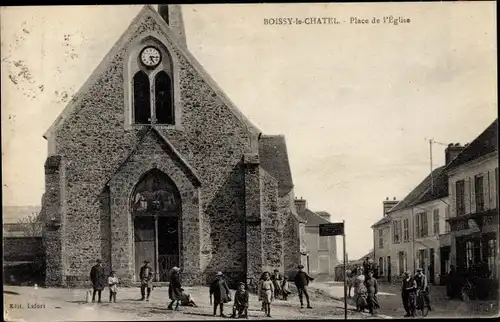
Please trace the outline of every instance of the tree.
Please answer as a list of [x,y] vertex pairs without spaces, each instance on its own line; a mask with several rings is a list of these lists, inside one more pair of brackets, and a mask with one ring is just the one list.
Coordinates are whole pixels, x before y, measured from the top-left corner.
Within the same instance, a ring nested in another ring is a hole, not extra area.
[[18,220],[18,224],[21,226],[21,230],[22,230],[25,236],[34,237],[42,236],[42,224],[40,216],[40,214],[36,212],[33,212],[32,214]]

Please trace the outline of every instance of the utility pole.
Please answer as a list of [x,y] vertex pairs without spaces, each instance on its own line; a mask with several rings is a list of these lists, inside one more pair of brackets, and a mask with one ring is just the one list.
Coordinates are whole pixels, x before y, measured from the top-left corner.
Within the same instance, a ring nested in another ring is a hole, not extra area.
[[434,192],[433,172],[432,152],[432,148],[433,138],[429,139],[430,151],[430,170],[431,188],[431,194],[435,193]]

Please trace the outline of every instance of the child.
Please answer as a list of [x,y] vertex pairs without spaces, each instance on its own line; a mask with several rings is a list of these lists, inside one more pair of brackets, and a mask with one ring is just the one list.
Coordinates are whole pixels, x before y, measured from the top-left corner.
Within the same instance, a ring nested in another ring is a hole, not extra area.
[[270,274],[266,271],[264,274],[264,280],[260,282],[260,288],[259,293],[262,300],[265,312],[267,317],[271,317],[270,313],[271,311],[271,303],[274,297],[274,287],[273,283],[270,278]]
[[115,276],[115,272],[113,271],[111,271],[110,275],[108,278],[108,282],[110,294],[109,300],[110,304],[113,300],[114,303],[116,303],[117,285],[119,282],[118,278],[116,277]]
[[245,284],[241,282],[242,283],[239,283],[238,289],[235,294],[234,297],[234,301],[232,318],[236,318],[236,312],[238,312],[238,318],[243,317],[248,318],[249,295],[248,291],[245,288]]
[[289,282],[287,276],[284,276],[283,279],[281,287],[283,296],[283,300],[286,301],[289,294],[291,294],[290,288],[289,286]]
[[190,294],[185,293],[183,289],[182,292],[180,296],[181,300],[180,301],[180,305],[182,306],[186,306],[197,307],[196,303],[195,303]]

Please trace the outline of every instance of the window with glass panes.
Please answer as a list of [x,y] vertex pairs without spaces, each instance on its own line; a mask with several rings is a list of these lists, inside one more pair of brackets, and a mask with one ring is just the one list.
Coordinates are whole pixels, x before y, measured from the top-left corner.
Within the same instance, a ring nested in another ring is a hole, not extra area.
[[440,231],[439,223],[439,210],[438,208],[433,210],[433,221],[434,235],[439,235]]

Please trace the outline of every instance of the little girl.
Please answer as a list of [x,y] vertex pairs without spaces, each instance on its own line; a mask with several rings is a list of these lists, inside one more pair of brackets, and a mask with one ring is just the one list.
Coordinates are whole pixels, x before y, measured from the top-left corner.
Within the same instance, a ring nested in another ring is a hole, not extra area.
[[264,274],[264,280],[261,281],[259,287],[259,292],[261,300],[262,300],[265,311],[267,317],[271,317],[270,313],[271,309],[271,303],[273,299],[274,295],[274,287],[273,283],[270,278],[270,274],[266,271]]
[[116,277],[115,276],[115,272],[113,271],[111,271],[110,275],[108,278],[108,282],[110,294],[109,300],[110,304],[113,300],[114,303],[116,303],[117,285],[119,282],[118,278]]
[[289,286],[289,282],[287,276],[284,276],[283,279],[281,287],[282,291],[283,299],[285,301],[287,301],[287,298],[289,294],[291,294],[290,288]]

